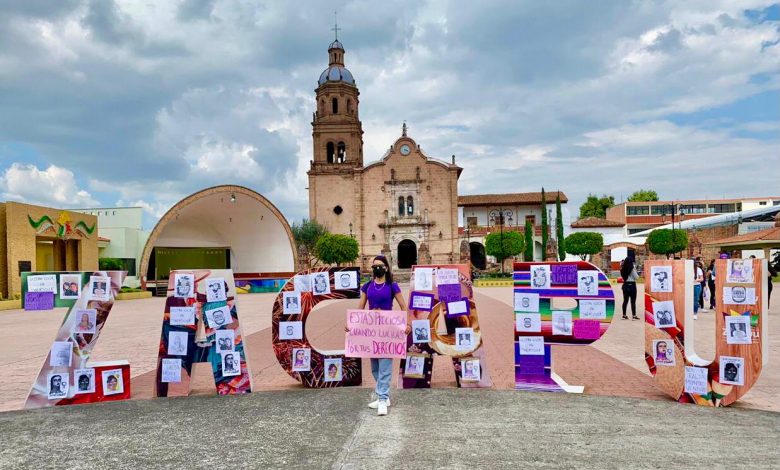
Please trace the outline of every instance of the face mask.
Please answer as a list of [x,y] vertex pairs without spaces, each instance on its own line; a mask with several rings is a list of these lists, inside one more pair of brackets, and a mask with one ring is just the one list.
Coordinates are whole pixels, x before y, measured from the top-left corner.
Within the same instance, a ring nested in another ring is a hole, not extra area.
[[376,265],[378,266],[372,266],[372,270],[374,277],[381,277],[385,275],[386,271],[384,267],[385,266]]

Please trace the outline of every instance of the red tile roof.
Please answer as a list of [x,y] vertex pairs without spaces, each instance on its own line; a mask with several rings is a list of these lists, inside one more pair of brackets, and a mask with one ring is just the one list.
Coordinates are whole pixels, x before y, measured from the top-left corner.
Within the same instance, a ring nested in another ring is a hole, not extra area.
[[621,227],[625,226],[625,223],[617,221],[599,218],[597,217],[585,217],[587,218],[580,219],[571,224],[571,228],[585,228],[608,227]]
[[728,246],[733,245],[746,244],[752,242],[777,242],[780,246],[780,227],[772,227],[772,228],[734,236],[705,243],[707,245]]
[[[463,207],[506,205],[541,205],[541,192],[528,192],[526,193],[490,194],[468,195],[458,196],[458,206]],[[549,204],[554,204],[559,191],[546,191],[546,202]],[[567,196],[562,192],[560,192],[561,200],[562,204],[568,202]]]

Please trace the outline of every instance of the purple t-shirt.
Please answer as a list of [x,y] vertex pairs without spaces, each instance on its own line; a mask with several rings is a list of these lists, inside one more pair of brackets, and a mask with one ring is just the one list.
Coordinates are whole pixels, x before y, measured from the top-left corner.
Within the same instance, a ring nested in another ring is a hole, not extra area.
[[374,310],[392,310],[394,295],[401,291],[397,283],[393,282],[391,287],[384,283],[378,284],[373,281],[366,283],[361,286],[361,291],[366,294],[368,301],[368,308]]

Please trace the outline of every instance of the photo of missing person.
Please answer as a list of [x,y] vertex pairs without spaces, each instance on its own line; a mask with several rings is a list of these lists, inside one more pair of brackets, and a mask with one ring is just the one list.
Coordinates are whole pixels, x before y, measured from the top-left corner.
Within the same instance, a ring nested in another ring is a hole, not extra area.
[[474,346],[474,330],[471,328],[456,328],[455,334],[456,340],[456,350],[461,351],[466,351],[472,349]]
[[725,316],[725,324],[727,339],[727,344],[752,344],[752,333],[749,316]]
[[433,268],[416,268],[413,273],[414,275],[414,280],[415,290],[424,291],[429,291],[433,290]]
[[531,266],[531,287],[534,289],[549,289],[551,285],[550,266],[548,265],[537,265],[535,266]]
[[177,273],[176,272],[174,282],[174,297],[179,298],[189,298],[194,297],[194,288],[195,282],[193,274]]
[[750,283],[754,282],[753,267],[752,259],[731,259],[727,261],[727,278],[726,282],[731,283]]
[[222,355],[222,376],[237,376],[241,374],[241,360],[239,352],[229,352]]
[[663,301],[659,302],[653,302],[652,306],[653,306],[654,319],[656,328],[668,328],[676,326],[676,321],[673,301]]
[[572,335],[572,313],[568,311],[552,311],[552,331],[553,335],[564,335],[568,336]]
[[430,323],[428,319],[424,320],[412,320],[413,343],[426,343],[430,342]]
[[68,300],[79,299],[81,292],[81,275],[77,274],[64,274],[60,276],[61,289],[60,292],[60,299]]
[[674,345],[673,340],[653,340],[654,361],[656,365],[665,366],[675,366]]
[[651,292],[672,292],[672,266],[653,266],[651,269]]
[[110,288],[111,286],[109,277],[104,277],[92,276],[90,279],[90,286],[89,290],[91,299],[101,301],[108,301],[110,298]]
[[95,309],[80,309],[75,312],[76,317],[79,321],[74,327],[73,332],[83,334],[94,334],[96,331],[96,317],[97,313]]
[[330,294],[329,274],[326,270],[326,272],[317,272],[311,274],[311,281],[312,291],[314,295],[323,295]]
[[287,315],[296,314],[301,314],[301,296],[300,292],[291,291],[283,292],[283,313]]
[[406,360],[404,375],[411,378],[421,378],[424,376],[424,372],[425,358],[419,355],[409,355]]
[[107,370],[102,372],[102,378],[103,394],[107,396],[110,395],[122,394],[124,391],[122,373],[122,369],[115,369],[113,370]]
[[69,387],[68,373],[52,373],[47,376],[48,390],[48,399],[55,399],[66,398]]
[[216,344],[218,353],[224,353],[234,351],[235,331],[231,329],[226,329],[224,330],[218,330],[216,333]]
[[227,300],[226,286],[223,278],[211,278],[206,280],[206,290],[207,302],[219,302]]
[[342,358],[334,358],[330,359],[324,359],[324,382],[337,382],[342,380]]
[[719,374],[720,378],[719,382],[722,384],[737,385],[744,385],[744,359],[740,357],[720,356],[719,361]]
[[54,341],[50,350],[50,359],[49,364],[51,367],[66,366],[70,366],[72,357],[72,353],[73,343],[66,341]]
[[590,270],[585,270],[581,271],[578,271],[578,295],[583,296],[593,296],[598,295],[598,271]]
[[311,358],[311,349],[307,348],[293,348],[293,355],[292,368],[293,372],[306,372],[311,370],[310,362]]
[[208,310],[205,311],[208,327],[217,330],[233,322],[229,305]]
[[293,321],[291,322],[279,322],[279,340],[291,340],[302,339],[302,321]]
[[461,380],[468,382],[479,382],[481,373],[479,359],[471,358],[462,358],[461,361]]
[[338,280],[338,289],[358,289],[358,277],[356,271],[345,271],[336,273],[336,276]]
[[187,355],[188,343],[188,332],[170,331],[168,335],[168,348],[167,355],[176,355],[183,356]]
[[294,275],[294,291],[301,292],[311,292],[311,279],[310,275],[303,274],[299,275]]
[[74,384],[76,388],[75,394],[94,393],[95,389],[95,369],[91,368],[87,369],[75,369],[73,373],[74,379]]

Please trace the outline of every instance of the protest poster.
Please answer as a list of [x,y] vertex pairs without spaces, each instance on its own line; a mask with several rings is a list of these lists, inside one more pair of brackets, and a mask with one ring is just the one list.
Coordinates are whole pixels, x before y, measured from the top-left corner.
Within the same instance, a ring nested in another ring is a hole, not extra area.
[[349,331],[345,337],[345,349],[347,357],[402,358],[406,358],[406,331],[407,311],[352,310],[347,310],[347,327]]

